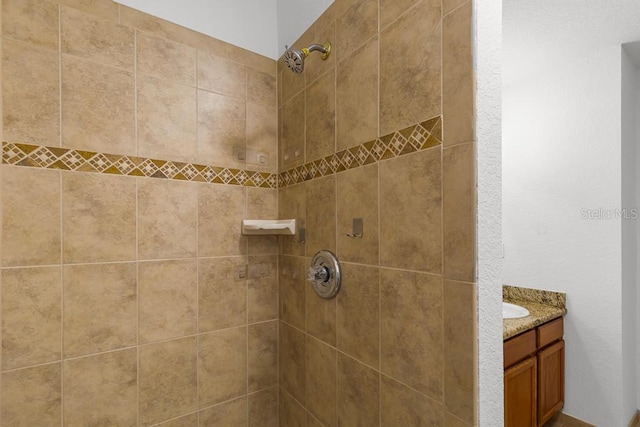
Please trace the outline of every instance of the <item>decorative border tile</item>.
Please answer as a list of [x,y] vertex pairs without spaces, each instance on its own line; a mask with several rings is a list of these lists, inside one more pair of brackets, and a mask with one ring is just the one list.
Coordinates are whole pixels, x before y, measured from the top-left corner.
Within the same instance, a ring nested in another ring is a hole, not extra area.
[[244,186],[249,187],[277,188],[278,183],[277,174],[196,164],[153,159],[132,156],[108,154],[64,148],[27,144],[3,142],[2,149],[2,163],[11,165],[62,170],[157,178]]
[[317,160],[309,162],[297,167],[292,168],[279,174],[279,188],[325,176],[392,158],[397,157],[440,145],[442,141],[442,120],[441,115],[421,123],[344,150]]
[[213,166],[121,155],[117,155],[64,148],[27,144],[3,142],[2,149],[2,163],[11,165],[73,171],[179,180],[251,187],[274,188],[284,187],[392,158],[401,156],[442,144],[442,117],[438,116],[428,120],[401,130],[290,169],[279,174]]

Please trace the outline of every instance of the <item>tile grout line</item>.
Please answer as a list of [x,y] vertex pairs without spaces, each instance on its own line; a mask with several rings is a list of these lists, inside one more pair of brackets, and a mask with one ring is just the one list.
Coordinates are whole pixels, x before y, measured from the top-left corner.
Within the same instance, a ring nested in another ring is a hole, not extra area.
[[[60,257],[59,261],[60,299],[60,409],[61,425],[64,425],[64,415],[65,391],[64,382],[64,353],[65,349],[64,342],[64,269],[63,265],[64,259],[64,235],[63,182],[62,173],[60,173],[58,178],[60,193],[59,205],[60,213]],[[63,105],[63,83],[62,74],[63,70],[62,61],[62,13],[60,4],[57,4],[58,20],[58,78],[59,100],[58,104],[59,112],[59,139],[58,146],[62,148],[63,134],[63,121],[62,117]]]

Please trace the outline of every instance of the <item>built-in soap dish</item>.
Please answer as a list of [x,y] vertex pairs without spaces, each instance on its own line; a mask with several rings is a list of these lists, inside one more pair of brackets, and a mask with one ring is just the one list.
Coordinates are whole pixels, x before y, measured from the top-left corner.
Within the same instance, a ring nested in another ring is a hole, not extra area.
[[242,221],[242,235],[296,235],[296,219],[268,220],[251,220],[247,219]]

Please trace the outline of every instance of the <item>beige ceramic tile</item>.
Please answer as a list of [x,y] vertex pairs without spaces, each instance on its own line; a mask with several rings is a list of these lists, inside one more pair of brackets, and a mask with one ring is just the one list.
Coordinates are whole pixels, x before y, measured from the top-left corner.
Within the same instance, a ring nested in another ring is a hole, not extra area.
[[[380,0],[380,28],[383,29],[386,27],[418,3],[421,1],[419,0]],[[414,13],[413,11],[408,13]]]
[[400,426],[407,425],[423,427],[444,427],[442,404],[431,399],[383,375],[381,378],[381,424],[385,426]]
[[198,367],[199,407],[205,407],[229,400],[247,394],[247,327],[228,329],[199,336]]
[[350,56],[337,63],[337,102],[336,106],[337,146],[339,150],[351,147],[357,144],[361,144],[378,136],[378,38],[373,38]]
[[56,363],[14,371],[2,374],[2,393],[0,401],[2,421],[5,426],[54,426],[60,424],[62,410],[61,405],[61,369],[60,364]]
[[247,427],[248,417],[247,400],[246,398],[242,398],[227,402],[206,409],[199,412],[199,426],[214,426],[237,427]]
[[62,70],[62,146],[91,151],[132,155],[136,155],[135,126],[135,102],[134,79],[132,73],[97,64],[70,56],[64,55]]
[[443,19],[443,72],[443,112],[445,128],[444,137],[445,146],[475,140],[474,83],[472,57],[472,5],[470,1],[465,4]]
[[305,334],[293,328],[285,323],[280,322],[279,329],[279,367],[280,385],[286,392],[291,394],[295,399],[304,404],[306,391],[306,383],[305,376],[306,368],[305,345]]
[[226,96],[230,96],[240,98],[244,100],[246,95],[246,82],[245,67],[238,63],[220,57],[206,51],[198,51],[198,69],[197,76],[199,88]]
[[62,5],[66,5],[90,14],[100,17],[115,21],[119,20],[119,8],[117,2],[110,2],[91,0],[57,0]]
[[[304,280],[302,286],[304,287],[305,297],[306,328],[306,332],[332,346],[336,346],[336,319],[337,303],[335,298],[331,299],[324,299],[317,295],[310,282]],[[311,263],[311,259],[307,258],[304,264],[305,271]]]
[[[374,265],[378,265],[379,251],[378,197],[378,164],[374,164],[345,171],[337,175],[337,254],[341,261],[353,262]],[[353,232],[353,218],[363,218],[363,235],[360,239],[346,236]]]
[[191,337],[139,347],[139,420],[141,424],[148,425],[173,418],[191,411],[195,411],[197,407],[197,346],[195,337]]
[[61,233],[60,226],[60,172],[56,171],[3,166],[1,195],[3,210],[2,233],[2,266],[56,264],[60,262]]
[[439,276],[420,273],[381,269],[380,276],[380,301],[381,349],[381,372],[406,384],[438,401],[442,401],[443,353],[443,307],[442,301],[443,297],[442,280]]
[[323,423],[316,418],[309,412],[307,412],[307,427],[324,427]]
[[337,297],[337,348],[373,367],[379,367],[379,333],[380,329],[379,310],[379,271],[377,267],[369,267],[353,264],[343,263],[343,286]]
[[443,228],[444,234],[443,265],[444,277],[448,279],[461,280],[471,282],[475,280],[475,222],[476,218],[475,207],[476,193],[475,170],[475,155],[474,144],[470,143],[443,150]]
[[250,323],[275,319],[278,319],[278,263],[276,254],[271,256],[255,256],[249,257],[248,264],[248,276],[247,299],[248,321]]
[[244,99],[234,98],[200,90],[198,90],[198,161],[205,164],[209,164],[221,167],[228,167],[241,169],[245,168],[245,160],[236,160],[233,150],[246,149],[246,104]]
[[64,307],[64,357],[72,357],[137,345],[137,297],[136,266],[134,262],[124,264],[65,265],[63,271]]
[[447,412],[445,412],[444,417],[444,423],[445,427],[472,427],[472,424],[467,423],[452,415]]
[[139,296],[138,311],[139,337],[140,343],[146,343],[184,336],[196,333],[197,315],[197,265],[195,259],[138,263],[138,282]]
[[198,189],[199,196],[198,203],[198,253],[199,257],[212,256],[226,256],[246,254],[246,237],[241,235],[241,221],[245,218],[246,191],[244,187],[206,184],[199,184]]
[[444,328],[445,332],[444,349],[445,360],[444,367],[444,401],[446,410],[466,422],[474,423],[475,405],[475,380],[474,355],[476,351],[474,344],[476,334],[475,323],[475,285],[468,283],[445,281],[444,288]]
[[107,65],[123,68],[129,71],[133,71],[134,61],[134,38],[135,34],[133,29],[122,26],[110,21],[99,19],[75,9],[61,6],[61,52],[69,54]]
[[62,177],[63,253],[63,263],[119,261],[136,260],[136,183],[134,178],[95,174],[71,173],[64,173]]
[[352,6],[348,8],[344,14],[337,19],[336,24],[336,52],[339,60],[349,57],[356,48],[360,46],[366,41],[378,33],[378,2],[375,0],[361,0],[354,2]]
[[438,147],[428,150],[380,162],[380,263],[384,266],[441,273],[442,267],[442,239],[441,152]]
[[57,4],[53,2],[44,2],[40,0],[4,0],[2,3],[2,36],[10,39],[17,40],[40,46],[48,49],[57,50],[58,46],[59,13]]
[[338,354],[337,399],[337,407],[338,425],[351,426],[373,427],[379,425],[380,374],[373,370],[342,354]]
[[249,427],[278,427],[278,395],[279,387],[275,387],[270,389],[259,392],[249,395],[248,400]]
[[[380,134],[384,135],[438,115],[441,108],[441,15],[440,0],[424,0],[408,13],[383,30],[380,35]],[[406,55],[414,50],[420,45],[420,53],[415,55]]]
[[335,152],[335,115],[336,111],[335,84],[335,70],[333,69],[317,80],[306,88],[306,157],[308,161],[322,158]]
[[306,418],[306,413],[305,408],[283,389],[280,390],[279,412],[280,426],[293,427],[307,427]]
[[20,142],[60,146],[60,110],[59,57],[57,52],[39,49],[31,46],[4,39],[2,43],[2,69],[3,127],[3,139],[12,142]]
[[137,425],[137,353],[136,348],[120,351],[66,361],[64,365],[64,419],[66,425]]
[[[322,54],[318,52],[312,54],[306,58],[304,71],[307,87],[310,82],[314,82],[317,78],[330,71],[335,69],[338,48],[336,38],[336,27],[334,22],[327,24],[319,23],[318,19],[315,24],[315,38],[312,43],[323,44],[328,41],[331,45],[331,50],[329,55],[326,59],[322,59]],[[330,85],[336,86],[335,82]]]
[[247,300],[247,283],[246,276],[242,279],[239,274],[247,272],[247,257],[224,257],[226,258],[198,259],[198,298],[199,332],[206,332],[246,324]]
[[143,73],[155,75],[186,84],[191,86],[195,86],[196,74],[196,50],[189,46],[144,32],[138,32],[136,42],[137,56],[137,71]]
[[182,416],[163,423],[156,425],[159,427],[193,427],[198,425],[198,413],[193,413],[188,415]]
[[326,177],[315,179],[306,183],[306,217],[307,255],[312,256],[317,252],[321,250],[329,250],[335,252],[336,242],[336,224],[334,220],[336,209],[336,175],[331,175]]
[[306,284],[305,275],[306,263],[304,258],[288,256],[280,256],[279,275],[280,307],[280,319],[300,329],[305,330],[305,310],[306,306],[305,297]]
[[305,146],[305,93],[301,92],[285,103],[282,108],[280,118],[281,122],[280,137],[279,141],[280,159],[279,165],[281,170],[285,170],[304,163],[305,156],[304,152]]
[[247,67],[247,101],[253,103],[275,108],[277,100],[276,97],[277,84],[276,77],[272,74],[261,72]]
[[62,293],[60,268],[55,267],[44,268],[8,269],[2,270],[2,369],[6,370],[58,360],[61,356],[61,297]]
[[449,13],[458,7],[464,4],[467,0],[443,0],[443,15],[445,15]]
[[[306,183],[299,184],[283,188],[278,190],[278,194],[279,202],[278,206],[279,212],[279,218],[286,219],[296,219],[296,224],[298,231],[302,228],[306,228]],[[282,253],[287,254],[305,256],[306,240],[301,242],[299,235],[293,236],[285,236],[280,238],[282,243]]]
[[138,75],[137,88],[137,107],[138,151],[139,156],[177,161],[192,162],[196,160],[197,152],[197,124],[196,89],[182,84],[146,75]]
[[248,328],[248,391],[253,392],[265,389],[273,386],[278,385],[278,320],[251,325]]
[[246,146],[247,150],[259,153],[266,158],[266,164],[257,164],[255,157],[248,157],[246,164],[247,169],[269,172],[273,173],[277,172],[278,150],[278,124],[277,111],[274,107],[250,103],[247,103],[246,118]]
[[190,257],[195,257],[197,250],[197,195],[198,189],[197,184],[167,180],[160,180],[140,178],[138,182],[138,251],[139,259],[160,259]]
[[311,338],[307,338],[306,345],[306,362],[307,408],[312,414],[326,425],[331,426],[336,425],[336,387],[337,375],[336,370],[337,360],[336,350],[317,340]]
[[[247,218],[252,219],[271,219],[278,218],[278,194],[280,190],[273,189],[253,188],[249,187],[247,190]],[[251,255],[278,254],[278,236],[247,236],[248,248],[248,253]]]

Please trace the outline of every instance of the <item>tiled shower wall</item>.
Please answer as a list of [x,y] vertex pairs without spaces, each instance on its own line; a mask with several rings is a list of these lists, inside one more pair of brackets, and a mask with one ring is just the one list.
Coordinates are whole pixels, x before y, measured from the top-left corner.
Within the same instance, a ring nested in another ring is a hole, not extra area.
[[[273,238],[241,238],[239,231],[240,219],[277,216],[277,124],[276,63],[270,60],[105,0],[2,0],[2,91],[4,163],[1,167],[2,233],[1,279],[2,283],[1,426],[107,425],[181,425],[276,425],[278,406],[277,345],[277,241]],[[261,166],[234,161],[235,146],[266,153],[271,163]]]
[[[295,75],[279,62],[280,173],[279,210],[280,218],[297,218],[306,230],[306,239],[283,238],[280,259],[280,425],[311,426],[470,426],[476,424],[475,386],[475,149],[471,39],[471,2],[462,0],[338,0],[301,37],[295,47],[330,41],[333,47],[330,57],[324,62],[316,52],[307,59],[304,73]],[[303,276],[312,256],[320,249],[335,251],[343,264],[343,288],[334,300],[318,298]],[[353,217],[365,220],[363,237],[350,237]]]

